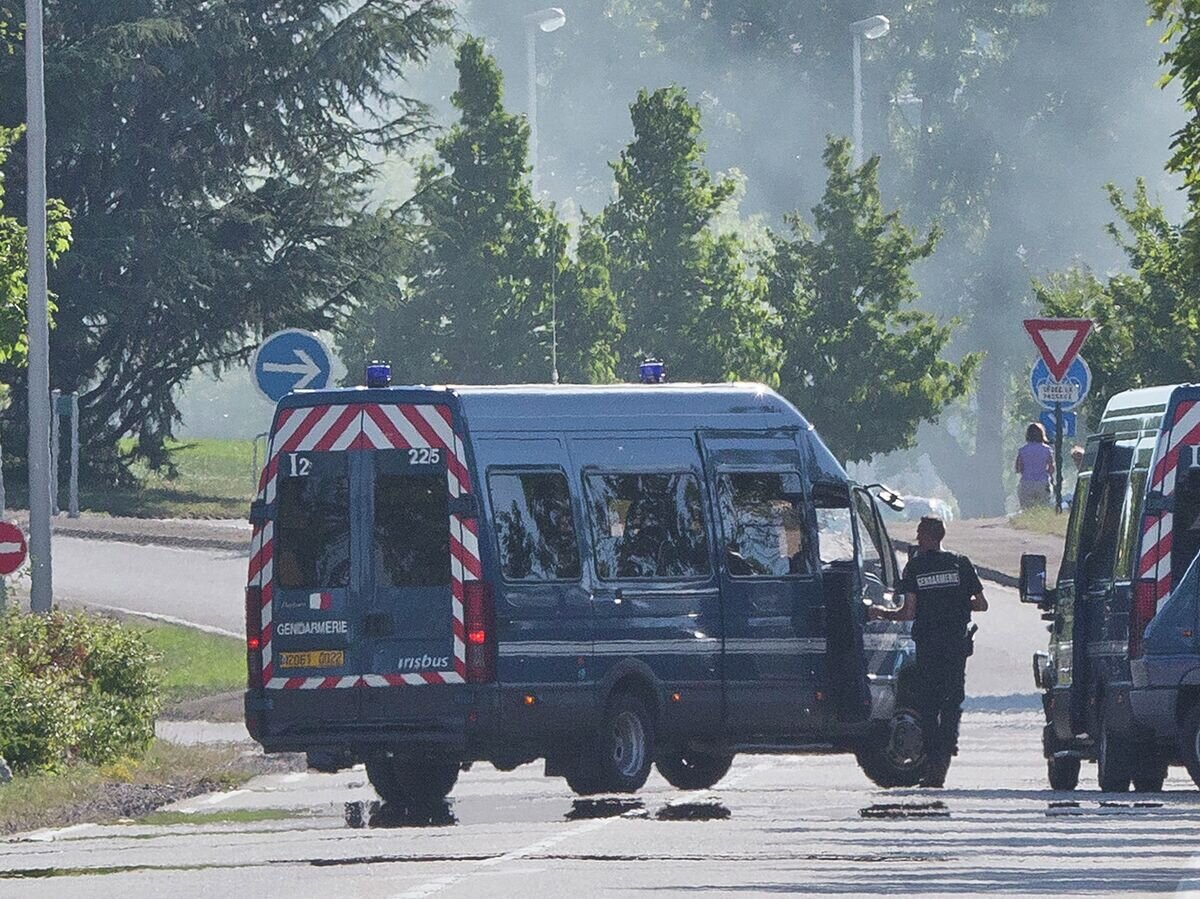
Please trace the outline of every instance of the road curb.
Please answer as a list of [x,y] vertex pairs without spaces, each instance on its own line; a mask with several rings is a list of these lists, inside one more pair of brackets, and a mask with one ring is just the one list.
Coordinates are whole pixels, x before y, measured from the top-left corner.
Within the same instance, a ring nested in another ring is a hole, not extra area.
[[56,527],[53,532],[55,535],[82,539],[129,543],[139,545],[153,545],[185,549],[203,549],[247,552],[250,544],[249,536],[245,541],[225,538],[124,532],[120,531],[104,531],[80,528]]

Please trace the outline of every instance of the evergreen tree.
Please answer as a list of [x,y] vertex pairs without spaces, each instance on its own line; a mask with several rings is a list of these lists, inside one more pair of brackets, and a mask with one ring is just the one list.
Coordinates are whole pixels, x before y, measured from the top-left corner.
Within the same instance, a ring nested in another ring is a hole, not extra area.
[[[241,0],[232,4],[188,0],[45,0],[49,189],[71,212],[75,246],[50,276],[58,307],[50,349],[53,386],[80,393],[85,465],[114,463],[119,437],[134,435],[138,453],[154,465],[166,462],[164,445],[177,421],[177,392],[196,368],[242,365],[262,334],[286,326],[326,329],[346,306],[372,298],[395,282],[394,264],[404,232],[396,217],[371,207],[370,195],[380,159],[409,145],[427,124],[422,106],[401,94],[404,73],[446,37],[451,13],[444,0]],[[24,43],[11,37],[0,56],[0,125],[24,120]],[[10,189],[23,201],[25,158],[18,146],[4,168]],[[0,21],[24,21],[20,0],[0,0]],[[0,379],[23,387],[25,371],[6,363]]]
[[436,144],[437,161],[423,165],[411,211],[422,236],[407,258],[401,290],[379,307],[365,309],[349,327],[343,345],[351,357],[388,356],[395,359],[401,376],[411,381],[484,383],[549,381],[551,373],[551,290],[559,294],[564,317],[581,319],[566,325],[562,371],[572,380],[610,377],[611,364],[604,362],[616,323],[602,273],[603,262],[590,241],[583,247],[587,258],[578,272],[568,261],[568,228],[532,196],[527,163],[528,125],[503,107],[501,74],[479,40],[465,39],[458,52],[459,87],[451,99],[461,118]]
[[714,179],[704,164],[699,107],[688,102],[684,90],[674,87],[640,92],[631,109],[635,137],[613,166],[618,196],[602,212],[597,223],[608,246],[612,286],[627,328],[619,346],[622,368],[629,369],[643,357],[656,356],[666,360],[671,379],[715,381],[733,379],[776,381],[777,345],[771,335],[770,315],[763,299],[763,281],[748,271],[741,241],[734,233],[718,233],[712,223],[735,189],[731,178]]
[[779,314],[784,357],[781,369],[782,391],[804,411],[839,458],[854,461],[913,445],[918,424],[936,419],[944,408],[967,392],[978,360],[972,355],[956,365],[941,358],[953,330],[912,307],[919,297],[911,275],[911,265],[932,255],[938,236],[935,230],[922,239],[902,224],[898,212],[883,209],[877,183],[877,156],[856,170],[851,163],[849,141],[831,138],[823,155],[829,178],[823,199],[812,211],[818,238],[798,215],[788,216],[790,234],[772,234],[773,253],[764,261],[769,299]]

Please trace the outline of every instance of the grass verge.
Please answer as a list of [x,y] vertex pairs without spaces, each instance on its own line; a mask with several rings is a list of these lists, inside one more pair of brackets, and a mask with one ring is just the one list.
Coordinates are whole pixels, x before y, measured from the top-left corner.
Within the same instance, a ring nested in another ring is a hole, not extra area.
[[123,759],[103,766],[77,764],[60,773],[20,777],[0,788],[0,834],[93,821],[102,821],[145,816],[165,804],[208,791],[232,788],[267,770],[278,770],[280,763],[245,751],[245,747],[230,744],[183,746],[156,740],[142,759]]
[[246,665],[245,648],[239,640],[178,625],[132,619],[126,624],[139,630],[153,650],[161,656],[156,666],[166,705],[244,689],[246,680]]
[[1065,537],[1069,518],[1069,510],[1065,510],[1061,513],[1057,513],[1049,506],[1020,512],[1014,516],[1010,520],[1013,527],[1038,533],[1047,534]]
[[[81,489],[81,506],[88,510],[119,516],[158,518],[242,518],[256,489],[257,472],[253,471],[253,442],[246,440],[195,439],[184,442],[174,441],[168,444],[177,472],[175,477],[151,471],[141,465],[135,465],[131,471],[141,483],[134,489]],[[132,448],[132,443],[124,442],[120,448],[126,452]]]

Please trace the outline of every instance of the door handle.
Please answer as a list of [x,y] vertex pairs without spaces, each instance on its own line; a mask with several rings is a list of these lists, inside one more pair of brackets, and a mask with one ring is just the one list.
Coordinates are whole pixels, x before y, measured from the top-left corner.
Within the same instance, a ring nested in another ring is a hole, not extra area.
[[389,613],[368,613],[364,619],[364,631],[367,636],[378,637],[391,636],[394,632],[394,620]]

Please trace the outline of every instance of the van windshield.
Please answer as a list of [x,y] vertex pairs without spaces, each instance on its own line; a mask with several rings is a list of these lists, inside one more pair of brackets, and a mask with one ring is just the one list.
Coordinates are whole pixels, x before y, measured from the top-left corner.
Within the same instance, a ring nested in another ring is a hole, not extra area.
[[346,454],[342,453],[294,453],[289,455],[280,466],[278,496],[275,576],[282,589],[342,588],[348,585],[351,566],[349,503],[349,483]]

